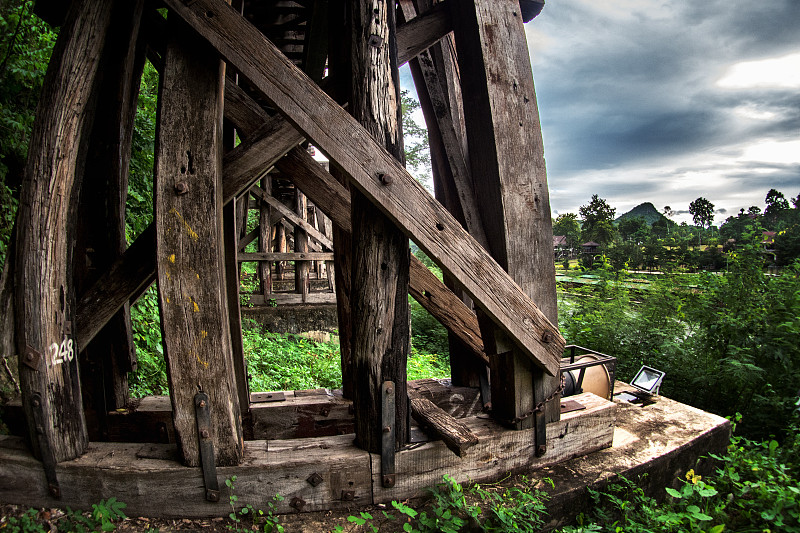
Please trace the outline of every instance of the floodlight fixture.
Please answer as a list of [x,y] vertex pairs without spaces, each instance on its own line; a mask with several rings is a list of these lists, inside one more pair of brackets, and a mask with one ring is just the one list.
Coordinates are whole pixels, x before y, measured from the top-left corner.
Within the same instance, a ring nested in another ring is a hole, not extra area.
[[648,394],[658,395],[662,381],[665,375],[665,372],[656,369],[645,365],[643,365],[630,384],[639,390]]

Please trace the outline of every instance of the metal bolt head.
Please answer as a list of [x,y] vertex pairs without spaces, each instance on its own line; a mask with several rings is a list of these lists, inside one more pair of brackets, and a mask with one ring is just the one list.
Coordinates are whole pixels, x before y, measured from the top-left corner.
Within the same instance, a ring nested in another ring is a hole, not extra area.
[[209,438],[210,434],[208,430],[206,429],[202,429],[204,430],[201,430],[200,434],[202,438]]
[[316,471],[309,476],[306,480],[312,487],[316,487],[322,483],[324,481],[322,477]]
[[542,336],[542,342],[546,344],[551,342],[552,340],[552,334],[549,332],[544,332]]
[[353,501],[355,498],[355,491],[353,490],[342,490],[341,495],[341,500],[344,501]]
[[205,400],[201,400],[198,405],[201,408],[205,408],[206,406],[206,402]]
[[177,183],[174,187],[176,194],[181,195],[188,193],[189,189],[188,184],[182,181]]
[[31,405],[34,407],[38,408],[41,404],[40,400],[38,398],[34,398],[31,402]]
[[390,488],[394,487],[396,478],[394,474],[384,474],[382,477],[382,484],[384,488]]
[[291,499],[290,505],[291,507],[299,511],[300,511],[305,507],[306,503],[306,501],[299,497],[295,497]]
[[536,457],[540,457],[544,456],[547,450],[547,446],[545,445],[539,445],[536,450]]
[[391,427],[390,426],[386,426],[383,428],[383,432],[386,433],[390,433],[391,429]]
[[34,357],[32,353],[27,353],[26,355],[26,359],[27,361],[31,361],[35,358]]
[[382,184],[386,185],[390,185],[393,183],[393,179],[391,175],[383,174],[379,174],[379,178]]
[[389,395],[393,394],[394,392],[393,387],[387,387],[386,390],[386,394]]
[[219,491],[210,489],[209,488],[206,492],[206,500],[212,502],[218,502],[220,498],[219,493]]

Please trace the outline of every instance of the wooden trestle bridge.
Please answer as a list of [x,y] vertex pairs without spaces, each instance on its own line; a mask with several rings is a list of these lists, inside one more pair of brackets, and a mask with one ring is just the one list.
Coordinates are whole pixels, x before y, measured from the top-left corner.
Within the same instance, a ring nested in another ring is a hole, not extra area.
[[[282,511],[327,509],[415,496],[446,474],[477,480],[555,462],[610,446],[614,423],[614,404],[590,394],[574,397],[583,409],[560,414],[560,361],[565,343],[558,330],[550,209],[538,112],[523,18],[542,4],[534,0],[116,0],[39,0],[37,10],[61,29],[40,100],[19,207],[14,257],[6,269],[0,302],[9,309],[0,345],[19,357],[21,436],[0,436],[0,500],[25,504],[85,506],[111,494],[128,503],[131,514],[194,516],[219,514],[220,480],[236,474],[238,497],[259,506],[280,492]],[[258,298],[311,301],[307,270],[325,262],[317,274],[335,294],[341,343],[343,390],[249,392],[246,378],[240,324],[239,264],[244,260],[259,263]],[[153,222],[129,248],[125,245],[124,218],[131,139],[139,83],[145,59],[160,72]],[[157,282],[170,396],[131,401],[126,376],[135,365],[128,308],[152,283]],[[409,348],[409,293],[450,331],[452,381],[406,382],[406,361]],[[409,62],[430,134],[435,198],[404,169],[398,66]],[[295,296],[281,295],[270,284],[286,260],[295,264]],[[442,267],[444,284],[409,253],[409,238]],[[259,227],[242,232],[244,214],[251,205],[259,209]],[[309,142],[330,160],[329,171],[308,155]],[[314,205],[318,222],[309,222],[307,205]],[[258,252],[242,252],[246,244],[258,241]],[[291,251],[279,244],[293,231]]]

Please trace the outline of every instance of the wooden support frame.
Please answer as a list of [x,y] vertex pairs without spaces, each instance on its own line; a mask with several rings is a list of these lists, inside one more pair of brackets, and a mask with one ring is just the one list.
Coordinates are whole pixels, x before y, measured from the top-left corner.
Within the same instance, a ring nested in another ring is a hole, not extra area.
[[[75,292],[72,277],[71,244],[74,238],[74,221],[70,217],[73,212],[68,204],[80,182],[76,172],[86,112],[110,21],[113,4],[110,0],[76,0],[72,5],[61,31],[47,72],[29,145],[29,156],[21,191],[17,220],[15,281],[16,336],[20,365],[20,383],[30,439],[35,450],[47,449],[55,462],[71,459],[84,453],[88,440],[81,395],[73,327],[75,319]],[[42,412],[39,424],[35,424],[31,402],[36,395],[41,396]]]
[[[507,431],[484,415],[469,414],[459,420],[480,440],[459,458],[441,441],[422,442],[396,454],[397,484],[392,489],[382,488],[378,479],[380,456],[355,448],[352,434],[323,437],[246,441],[243,462],[238,466],[217,468],[218,476],[225,478],[237,475],[237,495],[242,500],[264,508],[277,492],[284,498],[277,508],[278,513],[349,508],[422,496],[446,474],[461,482],[490,480],[510,472],[531,471],[611,446],[617,407],[612,403],[587,393],[574,397],[587,408],[566,414],[561,421],[547,425],[547,439],[555,453],[539,458],[535,457],[530,431]],[[178,465],[174,460],[174,444],[93,443],[87,455],[57,466],[57,475],[64,485],[74,489],[65,492],[59,504],[85,509],[106,496],[102,491],[112,485],[118,497],[127,503],[126,513],[152,516],[185,517],[219,516],[219,506],[205,501],[201,470]],[[48,497],[40,463],[33,458],[20,437],[0,436],[0,500],[23,505],[52,506],[56,503]],[[323,421],[346,408],[347,402],[330,401],[317,407],[306,404],[301,396],[291,399],[293,405],[280,408],[283,412],[305,410],[305,421]],[[275,427],[297,423],[298,417],[271,416]],[[306,480],[315,472],[324,480],[314,487]],[[290,506],[294,497],[306,503],[299,508]],[[19,492],[20,484],[30,488]],[[177,485],[187,490],[175,491]]]
[[155,223],[157,238],[158,288],[169,383],[180,456],[186,465],[199,466],[201,462],[200,438],[195,419],[195,395],[200,391],[207,395],[211,421],[210,438],[218,465],[235,465],[242,461],[243,443],[240,407],[232,353],[223,251],[222,174],[222,88],[224,81],[224,64],[184,23],[173,15],[168,18],[169,36],[164,58],[156,146],[155,197]]
[[[165,0],[168,7],[177,13],[205,38],[309,138],[348,174],[352,183],[400,227],[448,273],[458,281],[477,304],[512,340],[526,356],[550,376],[559,372],[559,361],[565,342],[558,330],[509,276],[461,227],[459,223],[414,180],[394,157],[378,144],[340,107],[290,62],[255,28],[220,0],[198,0],[188,6],[177,0]],[[345,146],[340,143],[341,131],[349,131],[351,141]],[[391,176],[392,184],[388,186],[381,176]]]
[[[471,174],[482,178],[474,181],[475,193],[481,200],[479,206],[491,254],[528,295],[540,304],[541,310],[552,324],[557,322],[555,271],[552,255],[552,228],[540,123],[525,33],[517,1],[468,0],[451,10],[461,75],[462,93]],[[506,340],[506,333],[487,320],[482,325],[483,340],[488,350],[499,355],[491,359],[492,411],[500,420],[512,421],[519,428],[533,427],[534,420],[528,414],[536,404],[550,397],[559,387],[559,377],[548,378],[532,366],[519,347]],[[544,453],[544,416],[536,414],[539,429],[540,453]],[[558,419],[557,400],[546,407],[548,420]]]

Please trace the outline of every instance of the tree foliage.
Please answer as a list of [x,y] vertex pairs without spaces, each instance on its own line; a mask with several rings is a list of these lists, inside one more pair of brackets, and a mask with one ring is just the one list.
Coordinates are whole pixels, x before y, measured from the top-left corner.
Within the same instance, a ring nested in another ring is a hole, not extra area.
[[0,2],[0,112],[0,266],[5,259],[16,213],[17,200],[27,155],[27,146],[35,115],[35,109],[46,69],[56,38],[56,33],[32,12],[34,0]]
[[613,222],[616,210],[609,205],[606,200],[601,198],[595,193],[588,204],[580,207],[579,212],[582,219],[582,238],[586,241],[594,241],[600,244],[607,244],[613,240],[615,233]]
[[702,228],[710,226],[713,222],[714,216],[714,205],[710,201],[703,197],[700,197],[690,203],[689,207],[689,211],[693,218],[694,223]]
[[553,224],[553,234],[556,236],[564,236],[567,242],[567,246],[571,249],[575,248],[580,244],[581,230],[581,226],[577,219],[577,214],[573,213],[565,213],[557,216]]

